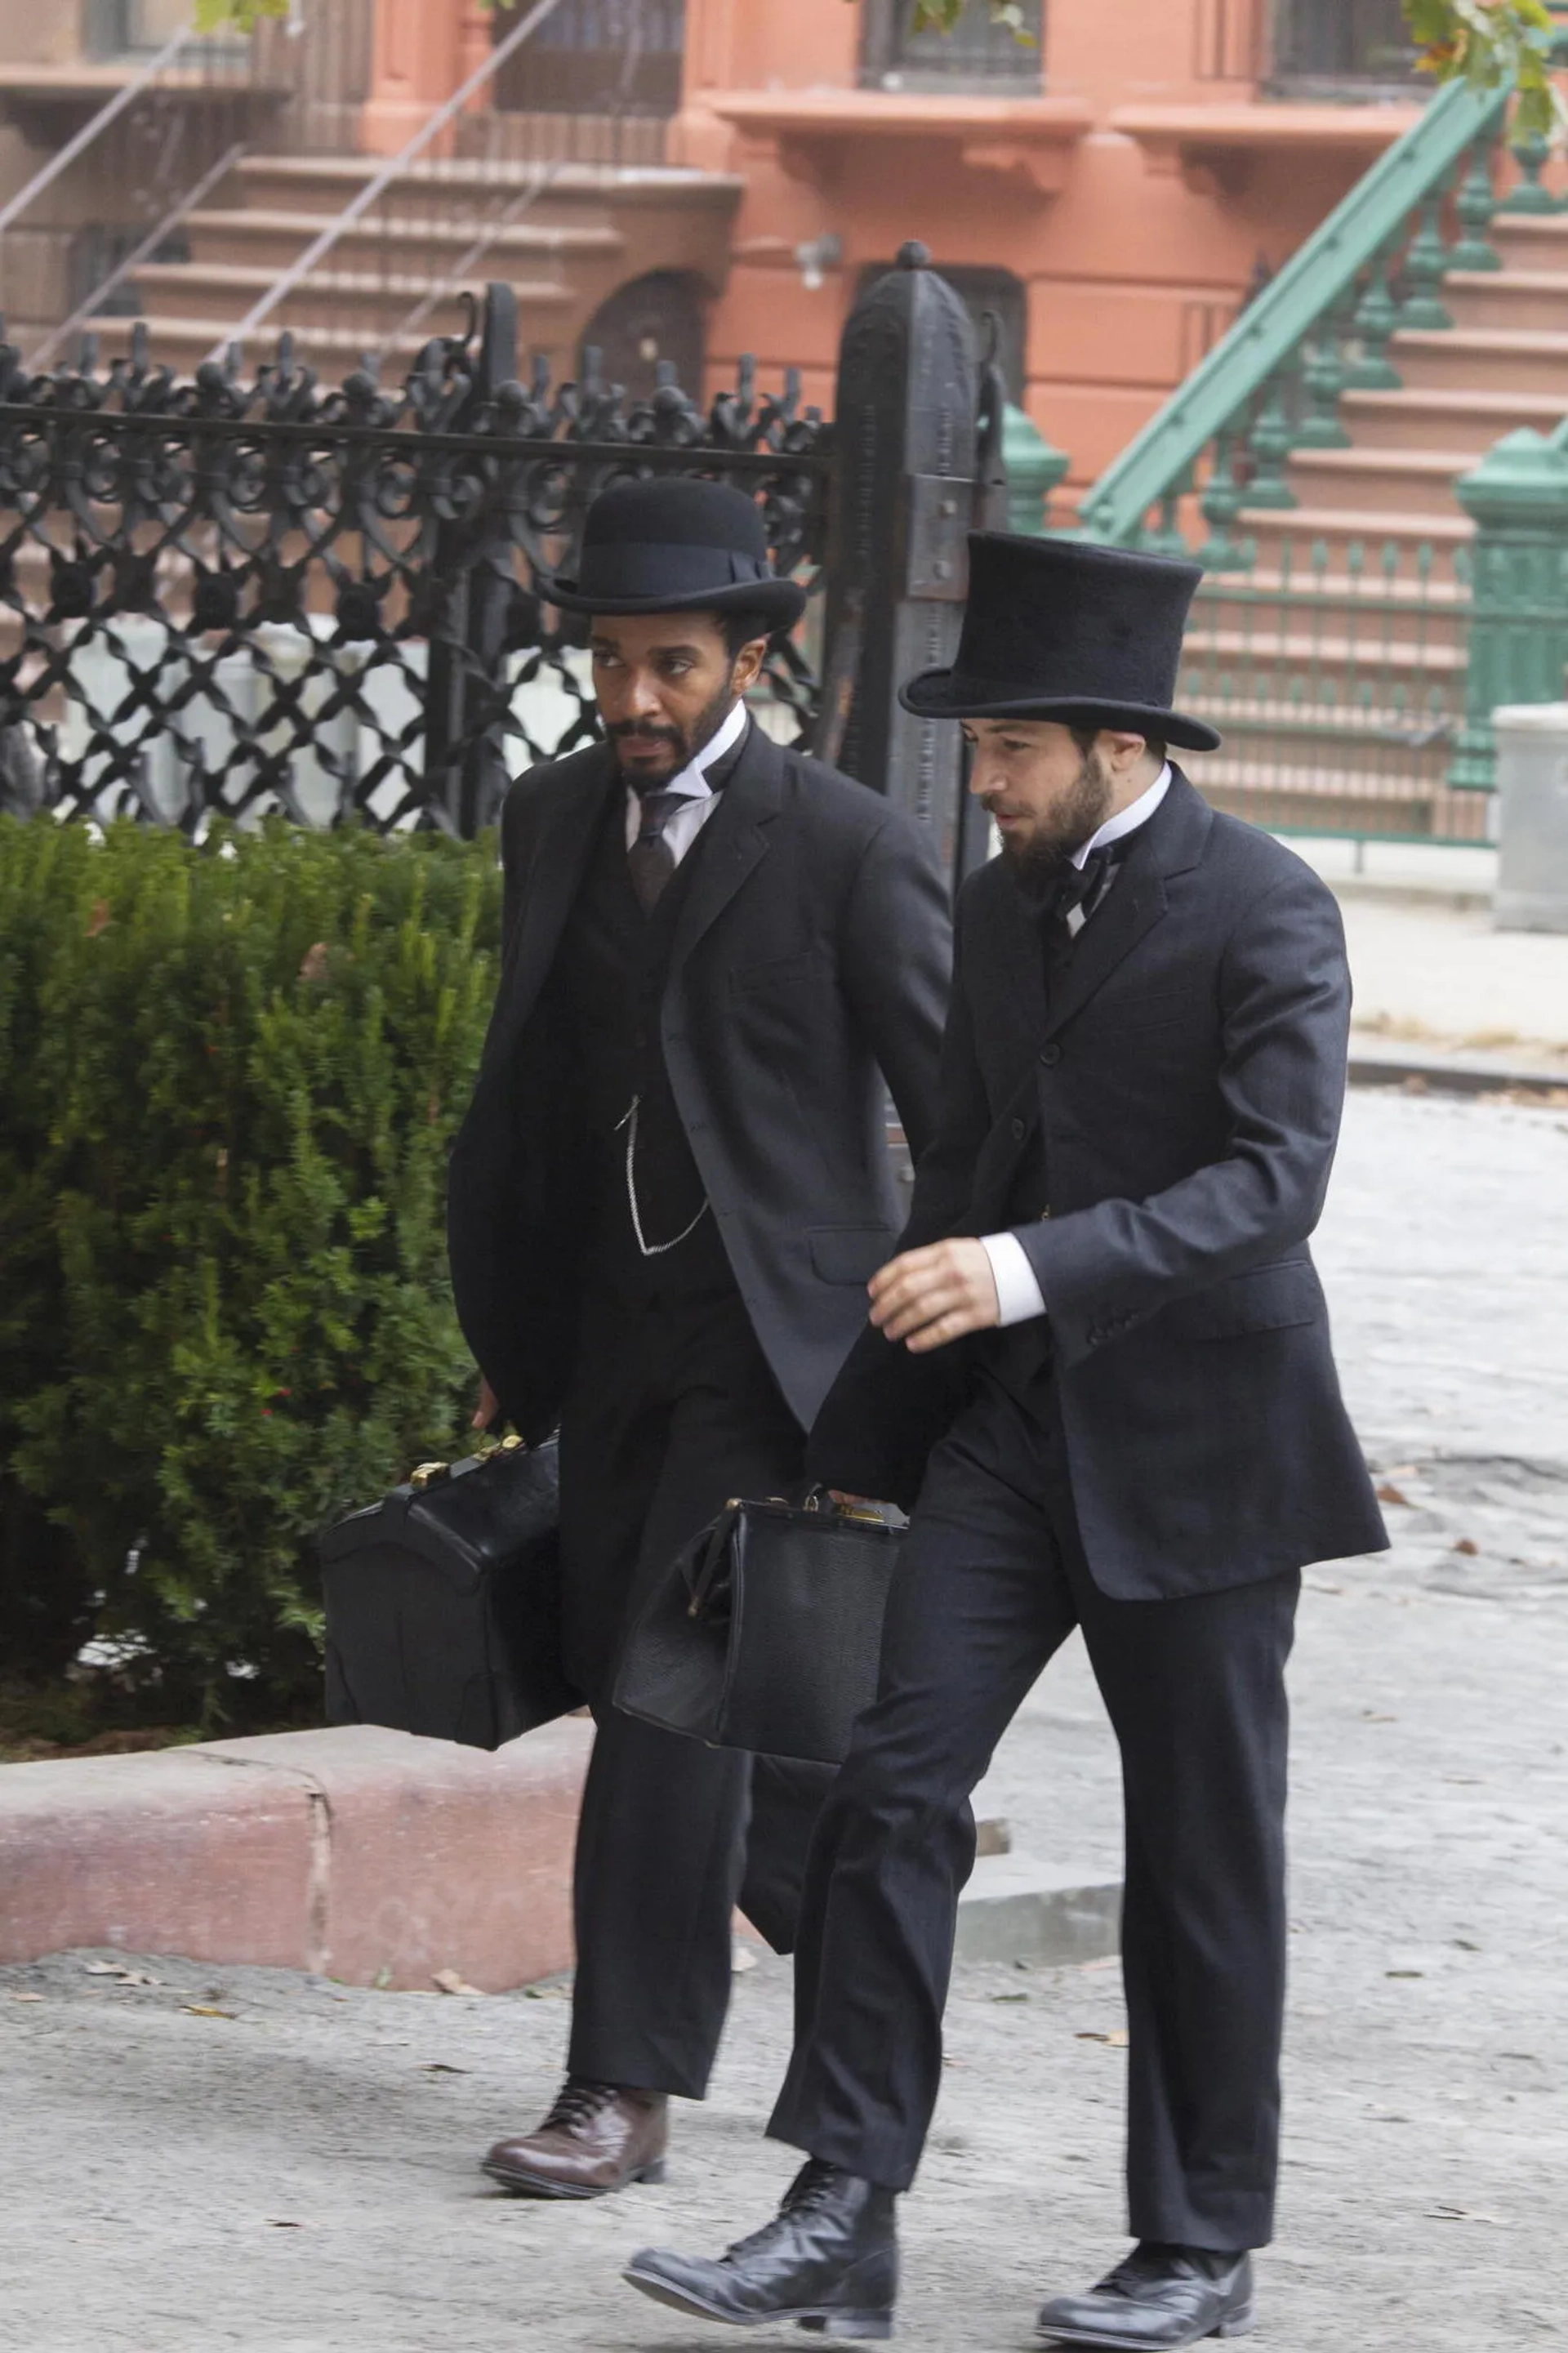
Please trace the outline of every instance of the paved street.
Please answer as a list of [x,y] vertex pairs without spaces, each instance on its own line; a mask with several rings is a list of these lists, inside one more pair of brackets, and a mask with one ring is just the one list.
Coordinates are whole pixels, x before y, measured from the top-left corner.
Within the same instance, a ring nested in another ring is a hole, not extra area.
[[[1394,1554],[1310,1574],[1294,1676],[1298,1729],[1287,2163],[1279,2244],[1263,2263],[1263,2343],[1279,2353],[1490,2353],[1563,2341],[1568,2048],[1562,1989],[1568,1927],[1568,1113],[1371,1093],[1355,1096],[1322,1251],[1353,1409],[1387,1484]],[[489,2195],[472,2164],[493,2133],[532,2117],[553,2084],[565,2015],[559,1993],[489,1999],[353,1992],[271,1973],[149,1962],[158,1985],[127,1985],[71,1957],[1,1973],[0,2346],[58,2353],[510,2353],[515,2346],[681,2353],[728,2341],[635,2298],[616,2278],[619,2260],[644,2240],[710,2248],[767,2212],[790,2163],[758,2136],[788,2036],[788,1968],[768,1960],[742,1978],[713,2102],[684,2115],[668,2186],[576,2210],[521,2205]],[[1120,2247],[1121,2011],[1114,1968],[1050,1972],[974,1967],[960,1972],[951,2015],[951,2066],[934,2147],[907,2212],[906,2340],[935,2353],[1024,2347],[1042,2293],[1087,2280]],[[1044,1680],[999,1755],[985,1796],[1025,1851],[1102,1869],[1117,1851],[1115,1760],[1077,1646]]]

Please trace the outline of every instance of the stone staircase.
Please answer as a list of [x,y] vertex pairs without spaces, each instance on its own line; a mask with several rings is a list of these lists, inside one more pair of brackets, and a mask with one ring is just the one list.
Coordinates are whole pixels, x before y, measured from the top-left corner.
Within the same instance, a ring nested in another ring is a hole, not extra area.
[[1344,391],[1337,410],[1350,446],[1294,448],[1283,469],[1294,508],[1243,506],[1231,535],[1248,543],[1247,567],[1210,575],[1199,595],[1186,692],[1226,733],[1226,750],[1200,765],[1209,797],[1264,823],[1321,830],[1326,801],[1342,803],[1353,830],[1483,839],[1488,797],[1449,789],[1447,779],[1465,702],[1467,562],[1474,528],[1457,499],[1455,484],[1500,437],[1524,427],[1550,435],[1568,416],[1568,213],[1500,212],[1491,225],[1501,269],[1450,273],[1439,290],[1452,326],[1395,332],[1386,354],[1402,379],[1400,389]]
[[[386,375],[396,376],[430,335],[458,331],[466,316],[460,290],[499,277],[515,285],[525,349],[547,357],[555,374],[573,374],[583,332],[601,302],[625,284],[652,271],[690,272],[710,289],[721,286],[727,270],[730,222],[743,184],[727,175],[650,164],[458,158],[407,168],[272,312],[247,359],[259,359],[283,328],[293,332],[298,357],[331,378],[351,371],[367,350],[380,350]],[[244,157],[205,206],[183,224],[189,259],[142,266],[135,277],[152,351],[157,361],[184,375],[230,335],[253,305],[373,178],[381,158],[278,154]],[[114,316],[92,322],[106,357],[127,349],[133,321]],[[432,289],[454,272],[458,281],[413,328],[405,324]]]

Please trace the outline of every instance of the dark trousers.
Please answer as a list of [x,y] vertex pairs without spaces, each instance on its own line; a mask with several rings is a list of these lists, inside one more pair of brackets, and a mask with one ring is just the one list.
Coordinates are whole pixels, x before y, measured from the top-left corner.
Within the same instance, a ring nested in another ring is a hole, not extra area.
[[731,1291],[627,1303],[591,1303],[584,1316],[560,1437],[565,1662],[593,1706],[597,1730],[579,1828],[574,1894],[577,1958],[569,2069],[595,2080],[698,2098],[703,2094],[722,2027],[731,1982],[731,1916],[736,1905],[779,1951],[792,1949],[811,1830],[832,1772],[712,1749],[623,1716],[610,1705],[615,1667],[626,1628],[652,1582],[731,1496],[779,1493],[802,1476],[803,1433],[774,1383],[738,1294]]
[[1026,1408],[990,1382],[934,1454],[890,1599],[879,1696],[862,1720],[812,1845],[796,1956],[796,2047],[769,2131],[776,2137],[895,2189],[912,2180],[937,2097],[958,1896],[974,1863],[972,1792],[1029,1686],[1076,1623],[1080,1627],[1121,1751],[1126,1824],[1123,1965],[1130,2023],[1129,2198],[1135,2237],[1223,2250],[1258,2246],[1269,2239],[1277,2165],[1285,1945],[1283,1825],[1289,1724],[1283,1674],[1292,1639],[1299,1572],[1185,1599],[1110,1601],[1089,1577],[1047,1377]]

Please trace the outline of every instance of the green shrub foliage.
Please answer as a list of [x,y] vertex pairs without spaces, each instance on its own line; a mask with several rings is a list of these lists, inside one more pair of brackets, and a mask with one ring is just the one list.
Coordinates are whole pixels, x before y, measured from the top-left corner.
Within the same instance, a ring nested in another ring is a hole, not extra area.
[[158,1706],[214,1725],[307,1710],[318,1687],[320,1617],[313,1536],[339,1513],[374,1497],[419,1456],[451,1452],[471,1403],[473,1375],[449,1302],[443,1229],[446,1155],[476,1069],[499,952],[500,881],[491,848],[421,836],[386,842],[357,830],[312,836],[279,824],[195,849],[177,837],[124,824],[103,837],[45,818],[0,825],[0,1672],[47,1673],[92,1631],[123,1643],[129,1678],[158,1685]]

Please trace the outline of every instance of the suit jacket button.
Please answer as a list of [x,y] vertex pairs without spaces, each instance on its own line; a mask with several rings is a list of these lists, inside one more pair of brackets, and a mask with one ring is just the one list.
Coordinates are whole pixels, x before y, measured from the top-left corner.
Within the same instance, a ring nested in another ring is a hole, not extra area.
[[1011,1122],[1011,1131],[1015,1140],[1022,1140],[1026,1133],[1026,1124],[1022,1117],[1015,1116]]
[[1040,1050],[1039,1060],[1045,1067],[1052,1068],[1058,1064],[1062,1057],[1062,1050],[1058,1043],[1053,1041],[1048,1043]]

